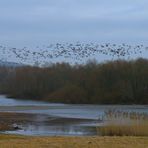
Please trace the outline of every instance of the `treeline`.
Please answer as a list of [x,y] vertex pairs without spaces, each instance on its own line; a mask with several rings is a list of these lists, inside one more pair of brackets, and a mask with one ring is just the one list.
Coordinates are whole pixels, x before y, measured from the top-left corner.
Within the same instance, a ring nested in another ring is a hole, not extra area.
[[54,64],[44,68],[27,66],[28,67],[18,67],[14,68],[0,67],[0,92],[6,94],[10,97],[13,97],[23,99],[28,99],[43,100],[51,102],[74,103],[80,103],[103,104],[148,104],[148,59],[138,59],[134,61],[124,61],[120,60],[116,61],[99,64],[95,62],[90,62],[85,65],[78,65],[72,66],[68,64],[64,63],[60,64]]

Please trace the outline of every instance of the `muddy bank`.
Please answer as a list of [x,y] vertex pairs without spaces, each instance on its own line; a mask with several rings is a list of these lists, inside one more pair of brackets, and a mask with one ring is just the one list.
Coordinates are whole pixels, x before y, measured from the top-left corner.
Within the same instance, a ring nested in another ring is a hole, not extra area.
[[35,118],[35,115],[31,114],[18,113],[0,112],[0,131],[4,131],[17,130],[21,129],[22,128],[18,126],[25,124],[32,122]]
[[73,123],[94,122],[99,122],[99,120],[88,119],[72,118],[64,118],[56,116],[51,116],[43,114],[39,114],[27,113],[23,113],[7,112],[0,112],[0,124],[3,123],[10,123],[8,124],[17,123],[33,123],[38,124],[39,122],[43,122],[49,124],[62,124],[60,123],[66,124]]

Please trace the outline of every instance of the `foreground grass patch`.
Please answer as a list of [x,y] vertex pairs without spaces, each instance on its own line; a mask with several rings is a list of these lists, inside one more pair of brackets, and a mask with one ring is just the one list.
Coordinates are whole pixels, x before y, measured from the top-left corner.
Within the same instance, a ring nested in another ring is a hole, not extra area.
[[[13,135],[1,134],[0,137],[0,141],[7,140],[12,140],[17,139],[17,140],[21,139],[25,139],[25,137],[23,136],[17,135]],[[0,146],[0,148],[1,148],[1,147]]]
[[148,137],[105,137],[62,137],[25,137],[21,136],[5,135],[0,135],[0,148],[47,148],[45,147],[50,148],[147,148],[148,146]]

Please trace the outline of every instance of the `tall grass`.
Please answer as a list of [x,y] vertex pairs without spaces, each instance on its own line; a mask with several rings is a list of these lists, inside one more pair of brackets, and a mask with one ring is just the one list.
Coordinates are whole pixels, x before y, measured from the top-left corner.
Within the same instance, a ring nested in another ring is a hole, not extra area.
[[105,112],[105,114],[104,118],[105,122],[104,125],[100,127],[97,127],[97,131],[99,135],[106,136],[148,136],[148,114],[146,113],[127,112],[125,112],[121,111],[109,110],[111,111]]

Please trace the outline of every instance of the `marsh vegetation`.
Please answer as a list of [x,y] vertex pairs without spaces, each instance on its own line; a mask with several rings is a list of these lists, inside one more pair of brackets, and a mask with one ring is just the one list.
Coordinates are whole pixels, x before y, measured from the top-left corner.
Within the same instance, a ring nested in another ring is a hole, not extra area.
[[148,115],[147,113],[129,112],[120,111],[114,110],[110,110],[106,112],[104,118],[105,120],[105,124],[103,126],[99,127],[97,127],[98,134],[99,134],[103,136],[148,136]]

